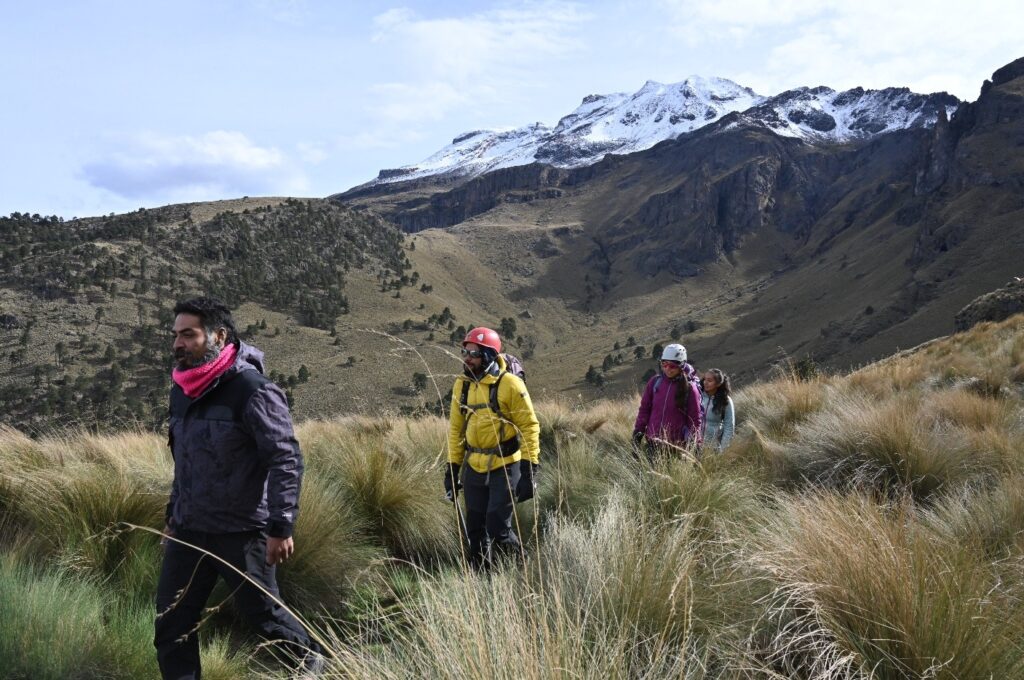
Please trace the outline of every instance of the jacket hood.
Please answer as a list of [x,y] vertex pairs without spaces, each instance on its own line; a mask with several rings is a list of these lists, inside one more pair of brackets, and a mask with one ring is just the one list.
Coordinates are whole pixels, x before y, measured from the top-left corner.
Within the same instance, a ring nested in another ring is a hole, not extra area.
[[227,373],[233,373],[245,370],[256,370],[261,374],[265,374],[264,365],[264,354],[261,350],[242,341],[238,341],[238,352],[234,364],[228,369]]
[[697,374],[695,368],[688,362],[683,362],[681,367],[682,369],[682,374],[685,374],[688,379],[693,380],[697,378]]

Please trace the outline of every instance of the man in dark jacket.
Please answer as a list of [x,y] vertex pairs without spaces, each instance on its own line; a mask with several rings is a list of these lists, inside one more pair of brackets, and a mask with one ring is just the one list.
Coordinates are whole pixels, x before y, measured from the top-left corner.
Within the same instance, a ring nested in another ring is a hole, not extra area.
[[239,340],[228,307],[213,298],[197,298],[176,304],[173,332],[175,366],[170,401],[169,443],[174,461],[174,478],[166,516],[168,539],[158,585],[155,645],[163,678],[186,679],[201,677],[197,630],[205,604],[219,576],[225,580],[240,611],[264,639],[280,642],[280,648],[300,666],[322,666],[320,650],[297,620],[260,588],[279,598],[275,575],[276,565],[290,558],[294,549],[292,534],[297,514],[303,464],[284,393],[263,374],[263,353]]

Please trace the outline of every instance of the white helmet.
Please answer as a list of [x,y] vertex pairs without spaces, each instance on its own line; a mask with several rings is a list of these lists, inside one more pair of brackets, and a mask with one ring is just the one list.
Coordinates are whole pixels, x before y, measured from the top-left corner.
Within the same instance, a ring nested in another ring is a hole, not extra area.
[[686,349],[683,345],[676,343],[667,345],[664,349],[661,356],[661,360],[666,361],[673,361],[681,363],[687,361],[687,353]]

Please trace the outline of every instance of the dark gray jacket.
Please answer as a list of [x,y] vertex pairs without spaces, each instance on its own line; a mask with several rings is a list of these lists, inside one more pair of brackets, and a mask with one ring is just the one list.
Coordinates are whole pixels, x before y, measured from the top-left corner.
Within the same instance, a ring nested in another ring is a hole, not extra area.
[[294,432],[286,398],[282,390],[263,375],[263,352],[240,341],[235,363],[203,393],[194,399],[188,398],[177,384],[172,387],[170,401],[169,443],[174,461],[174,478],[167,514],[168,526],[213,533],[223,533],[262,529],[275,537],[291,537],[296,518],[303,470],[303,460]]

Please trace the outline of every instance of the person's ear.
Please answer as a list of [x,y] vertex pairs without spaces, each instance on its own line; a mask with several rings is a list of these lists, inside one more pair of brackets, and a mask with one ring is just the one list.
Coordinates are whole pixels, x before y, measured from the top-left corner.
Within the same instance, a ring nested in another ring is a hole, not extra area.
[[215,332],[214,337],[214,341],[217,346],[222,348],[227,344],[228,333],[227,329],[222,327]]

